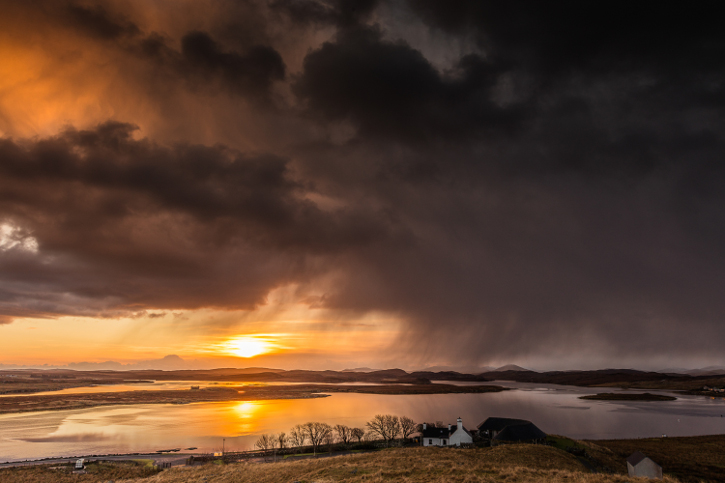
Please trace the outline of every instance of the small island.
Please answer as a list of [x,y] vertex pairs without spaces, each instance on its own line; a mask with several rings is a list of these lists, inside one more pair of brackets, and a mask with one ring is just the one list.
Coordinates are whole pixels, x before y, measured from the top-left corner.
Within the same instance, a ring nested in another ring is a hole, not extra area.
[[647,393],[598,393],[600,394],[582,396],[578,399],[591,400],[622,401],[672,401],[678,398],[671,396]]

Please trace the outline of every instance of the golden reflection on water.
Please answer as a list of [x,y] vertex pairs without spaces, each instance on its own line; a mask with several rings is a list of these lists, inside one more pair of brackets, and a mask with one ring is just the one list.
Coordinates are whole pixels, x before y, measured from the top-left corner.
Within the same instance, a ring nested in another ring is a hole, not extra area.
[[228,421],[228,424],[231,430],[228,434],[248,434],[255,433],[258,425],[254,423],[259,419],[259,414],[258,414],[263,407],[263,402],[257,401],[248,401],[239,403],[233,406],[233,412],[228,413],[232,420]]
[[251,417],[252,413],[255,411],[257,406],[260,402],[243,402],[238,404],[235,408],[237,412],[241,413],[241,417],[247,417],[245,418]]
[[251,449],[260,434],[287,432],[297,424],[313,421],[361,427],[376,414],[408,415],[418,422],[441,420],[452,423],[460,415],[466,427],[474,427],[489,416],[515,417],[533,420],[542,430],[578,438],[617,437],[644,437],[663,433],[675,435],[725,433],[721,401],[684,397],[670,405],[641,407],[637,404],[613,403],[594,404],[578,399],[587,389],[533,390],[521,383],[522,389],[490,394],[401,395],[397,396],[343,393],[324,398],[243,401],[173,405],[135,405],[0,415],[0,458],[21,459],[84,454],[102,454],[196,447],[201,451],[221,451],[222,439],[226,439],[226,451]]

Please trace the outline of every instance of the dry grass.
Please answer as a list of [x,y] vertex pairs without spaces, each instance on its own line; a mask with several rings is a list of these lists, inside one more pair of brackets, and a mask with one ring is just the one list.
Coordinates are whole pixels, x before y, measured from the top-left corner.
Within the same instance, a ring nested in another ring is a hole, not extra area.
[[[384,482],[425,483],[502,483],[536,482],[557,483],[587,483],[644,482],[648,480],[626,478],[625,458],[635,451],[641,451],[662,465],[666,475],[665,482],[725,481],[725,436],[704,436],[702,437],[599,441],[575,441],[562,437],[554,437],[562,447],[584,448],[588,456],[586,466],[575,456],[554,447],[533,445],[509,445],[480,449],[422,448],[392,449],[371,453],[265,464],[253,463],[176,468],[157,473],[150,469],[128,463],[100,465],[85,475],[75,475],[66,470],[57,470],[41,467],[0,470],[0,483],[105,482],[113,480],[117,483],[271,483],[283,482],[320,483],[341,482],[380,483]],[[601,472],[596,474],[589,471],[592,466]]]
[[139,464],[131,462],[109,462],[105,463],[94,463],[86,465],[86,474],[74,474],[72,465],[55,465],[9,468],[0,470],[0,483],[90,483],[112,481],[117,481],[123,479],[142,479],[136,481],[149,481],[148,477],[157,474],[156,470],[143,463]]
[[[626,464],[624,459],[636,451],[640,451],[662,466],[664,472],[672,475],[684,482],[717,481],[725,481],[725,435],[714,435],[712,436],[682,437],[656,438],[621,440],[602,440],[590,441],[591,445],[603,448],[610,452],[609,465],[617,471],[626,471]],[[599,457],[604,459],[605,452]]]
[[[125,483],[177,483],[196,482],[219,483],[257,483],[302,482],[306,483],[349,482],[377,483],[381,482],[428,483],[449,482],[472,483],[495,482],[606,483],[643,481],[616,475],[591,474],[574,457],[563,451],[551,447],[522,445],[511,445],[485,449],[466,450],[423,448],[387,450],[373,453],[270,464],[241,463],[224,466],[209,465],[204,467],[171,469],[149,478],[121,480]],[[670,483],[677,481],[670,478],[665,478]]]

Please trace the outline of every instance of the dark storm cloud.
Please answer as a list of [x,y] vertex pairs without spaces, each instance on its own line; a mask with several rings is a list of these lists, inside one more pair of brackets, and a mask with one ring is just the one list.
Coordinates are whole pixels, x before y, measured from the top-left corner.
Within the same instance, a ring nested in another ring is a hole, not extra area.
[[[80,35],[109,49],[114,48],[150,62],[156,76],[162,75],[170,81],[174,78],[182,78],[196,91],[217,91],[221,89],[228,94],[243,96],[252,101],[264,104],[269,101],[272,85],[285,79],[285,65],[279,52],[268,44],[269,38],[265,31],[267,19],[256,2],[241,2],[237,5],[228,4],[229,13],[250,17],[245,19],[230,18],[213,25],[215,32],[192,30],[184,33],[180,39],[173,39],[163,32],[148,31],[128,17],[138,11],[120,12],[118,6],[106,1],[91,5],[71,0],[57,2],[39,2],[36,7],[13,5],[14,9],[21,10],[35,22],[44,22]],[[220,40],[217,36],[225,38],[226,42]]]
[[281,283],[307,278],[310,260],[319,255],[329,256],[386,239],[391,231],[386,221],[373,211],[354,208],[323,211],[305,197],[314,191],[291,178],[286,160],[273,155],[248,156],[226,148],[183,145],[167,148],[131,138],[134,126],[111,121],[93,130],[69,130],[54,138],[17,142],[7,139],[0,142],[0,209],[7,226],[18,226],[16,239],[37,239],[38,253],[18,245],[0,251],[0,297],[6,316],[76,313],[118,313],[133,307],[176,307],[180,296],[185,306],[249,306],[261,301],[268,290]]
[[[725,180],[721,97],[725,36],[702,4],[693,9],[626,6],[617,3],[553,5],[539,2],[410,2],[410,6],[428,25],[454,38],[474,38],[481,51],[459,57],[450,73],[436,68],[418,49],[385,37],[374,27],[340,30],[337,37],[308,55],[296,91],[312,114],[329,122],[351,120],[359,130],[346,150],[346,169],[367,172],[368,190],[388,203],[417,236],[414,248],[367,252],[353,262],[355,277],[326,301],[331,306],[359,310],[374,306],[410,317],[409,350],[435,357],[442,353],[433,341],[449,341],[474,360],[541,354],[543,345],[553,352],[567,348],[644,358],[659,353],[663,347],[676,347],[684,353],[717,353],[717,343],[725,334],[720,322],[725,312],[719,293],[723,290],[725,226],[723,187]],[[311,159],[309,165],[319,177],[336,171],[335,163]]]
[[141,33],[137,25],[122,18],[114,18],[102,5],[90,6],[85,6],[71,3],[67,7],[66,14],[70,24],[86,32],[90,35],[106,40],[116,40],[121,38],[134,36]]
[[[114,123],[33,140],[4,140],[0,146],[0,216],[17,228],[12,236],[38,239],[38,254],[16,245],[0,253],[0,301],[3,315],[79,313],[112,315],[129,310],[214,306],[252,307],[272,289],[292,282],[315,289],[317,304],[353,317],[373,311],[390,312],[405,321],[403,347],[422,360],[482,362],[505,358],[597,355],[632,365],[666,353],[718,357],[725,330],[725,251],[725,146],[723,124],[725,37],[710,2],[690,5],[608,2],[409,2],[329,2],[277,1],[268,5],[245,3],[245,16],[230,3],[216,11],[224,27],[185,23],[180,36],[147,32],[132,14],[120,16],[86,5],[73,25],[93,42],[115,45],[203,96],[213,87],[234,102],[240,96],[268,109],[275,86],[290,95],[275,100],[276,121],[264,126],[256,155],[222,147],[135,140],[131,125]],[[292,59],[283,47],[299,40],[310,46],[302,59]],[[271,35],[281,17],[295,28]]]
[[430,25],[456,35],[467,33],[474,35],[480,44],[489,54],[506,57],[526,64],[528,69],[539,69],[547,73],[568,74],[574,69],[585,69],[597,74],[612,68],[637,69],[643,66],[672,72],[683,67],[721,70],[722,65],[718,58],[722,52],[725,36],[714,14],[719,4],[715,1],[702,1],[689,5],[648,1],[634,3],[625,1],[559,2],[538,2],[534,0],[519,0],[508,2],[484,1],[480,2],[462,1],[442,3],[434,0],[407,0],[408,5]]
[[384,41],[380,29],[364,27],[342,32],[335,42],[328,42],[305,57],[303,74],[294,87],[297,95],[307,103],[310,110],[329,121],[351,120],[358,126],[362,135],[419,143],[429,139],[452,139],[486,131],[506,132],[517,125],[521,117],[521,110],[515,107],[503,108],[493,103],[491,91],[503,70],[501,66],[489,63],[478,55],[470,54],[460,59],[452,72],[442,76],[421,53],[402,42]]
[[220,77],[233,92],[246,94],[257,97],[266,96],[273,82],[283,80],[285,76],[285,66],[279,53],[274,49],[268,46],[254,46],[243,54],[223,51],[218,44],[205,32],[191,32],[182,37],[182,49],[183,63],[181,67],[192,79],[197,73],[204,79]]
[[369,17],[379,4],[380,0],[341,0],[327,1],[305,0],[276,0],[271,3],[272,9],[286,13],[296,23],[316,25],[335,25],[342,29],[358,25]]
[[208,32],[192,31],[183,35],[181,39],[181,50],[178,51],[169,46],[170,41],[158,33],[153,33],[126,46],[127,50],[150,62],[158,69],[170,78],[179,77],[185,80],[190,87],[197,91],[205,92],[222,90],[226,94],[242,96],[255,103],[266,104],[270,99],[271,91],[274,84],[285,79],[285,65],[280,53],[271,46],[258,44],[247,46],[241,51],[227,49],[212,37]]

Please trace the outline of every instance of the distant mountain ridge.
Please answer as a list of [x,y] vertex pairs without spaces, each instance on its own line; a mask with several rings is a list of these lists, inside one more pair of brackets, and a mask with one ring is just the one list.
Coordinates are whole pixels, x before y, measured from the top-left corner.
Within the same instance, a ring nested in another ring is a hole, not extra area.
[[508,364],[500,367],[462,366],[432,366],[423,370],[407,371],[398,368],[388,369],[374,369],[367,367],[358,367],[337,371],[289,370],[261,367],[199,369],[194,367],[195,361],[187,361],[177,355],[170,355],[163,358],[127,364],[111,361],[96,363],[87,362],[73,363],[59,367],[29,367],[0,365],[0,372],[23,371],[41,371],[46,374],[86,374],[91,378],[97,375],[121,381],[132,379],[276,382],[343,383],[360,382],[386,384],[427,384],[438,381],[493,381],[497,380],[549,384],[573,385],[578,386],[615,385],[630,387],[639,383],[647,383],[648,387],[671,383],[688,390],[708,384],[722,384],[725,380],[725,368],[720,366],[710,366],[699,369],[668,368],[657,372],[627,369],[574,370],[538,372],[513,364]]
[[429,372],[454,372],[472,374],[477,374],[491,371],[496,368],[492,366],[467,365],[461,366],[437,365],[435,366],[430,366],[420,369],[420,371]]
[[523,368],[519,366],[512,364],[508,364],[492,370],[489,372],[502,372],[511,371],[536,372],[529,369]]
[[668,374],[683,374],[693,376],[702,376],[725,375],[725,367],[721,366],[708,366],[703,368],[697,369],[673,368],[668,368],[657,371],[658,372]]
[[603,369],[601,370],[582,370],[541,372],[527,371],[501,371],[484,373],[479,376],[495,380],[509,380],[519,382],[569,385],[580,386],[591,386],[611,384],[630,384],[639,382],[668,381],[683,380],[694,376],[665,374],[658,372],[650,372],[631,369]]

